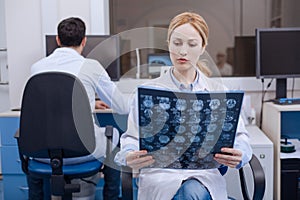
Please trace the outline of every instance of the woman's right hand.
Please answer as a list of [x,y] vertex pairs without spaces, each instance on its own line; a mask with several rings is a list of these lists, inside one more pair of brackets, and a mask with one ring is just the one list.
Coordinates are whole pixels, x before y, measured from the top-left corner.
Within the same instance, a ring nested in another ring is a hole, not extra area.
[[148,155],[146,150],[142,150],[138,151],[134,151],[130,152],[126,155],[126,160],[127,166],[131,167],[134,170],[139,170],[139,169],[150,165],[155,162],[155,161],[152,156]]

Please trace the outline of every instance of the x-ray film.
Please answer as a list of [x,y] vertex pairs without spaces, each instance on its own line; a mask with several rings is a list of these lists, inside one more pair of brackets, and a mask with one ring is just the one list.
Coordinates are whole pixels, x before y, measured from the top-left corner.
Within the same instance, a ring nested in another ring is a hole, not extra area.
[[214,153],[220,153],[222,147],[233,147],[238,122],[244,93],[240,91],[204,92],[191,93],[187,92],[177,92],[144,86],[138,88],[139,124],[140,150],[147,150],[149,154],[153,156],[156,162],[149,167],[167,168],[184,169],[202,169],[217,168],[221,165],[213,159]]

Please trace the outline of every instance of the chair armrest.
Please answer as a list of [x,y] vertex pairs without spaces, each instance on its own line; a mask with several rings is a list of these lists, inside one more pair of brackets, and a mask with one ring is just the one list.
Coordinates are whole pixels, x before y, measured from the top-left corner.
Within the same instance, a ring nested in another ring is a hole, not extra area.
[[244,173],[244,169],[242,167],[239,171],[240,178],[242,191],[243,197],[245,200],[258,199],[263,199],[263,198],[265,191],[265,176],[264,171],[257,157],[253,154],[249,164],[251,168],[253,177],[254,185],[254,189],[253,196],[251,199],[249,196],[247,187],[246,180]]
[[107,138],[107,143],[106,152],[106,156],[109,157],[112,151],[112,146],[113,130],[113,126],[107,125],[105,128],[105,135]]

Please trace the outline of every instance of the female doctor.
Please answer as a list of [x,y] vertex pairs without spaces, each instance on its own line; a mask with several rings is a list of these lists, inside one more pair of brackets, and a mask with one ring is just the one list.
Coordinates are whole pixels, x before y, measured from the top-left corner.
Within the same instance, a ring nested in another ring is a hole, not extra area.
[[[134,170],[140,170],[138,196],[138,200],[163,200],[178,199],[187,200],[194,199],[209,200],[207,199],[222,200],[227,199],[226,183],[224,178],[217,168],[201,170],[187,169],[144,168],[143,167],[148,166],[155,162],[152,156],[148,155],[145,150],[139,150],[138,117],[137,98],[132,105],[128,120],[128,129],[121,137],[121,151],[116,155],[115,160],[118,164],[131,167]],[[204,19],[197,14],[189,12],[185,12],[176,16],[171,20],[168,31],[168,46],[171,60],[174,66],[159,78],[151,80],[147,84],[153,87],[164,88],[170,90],[187,92],[226,90],[226,88],[220,83],[208,78],[210,71],[202,64],[198,62],[200,57],[204,52],[207,45],[208,37],[208,27]],[[222,148],[222,152],[227,154],[215,154],[214,159],[221,164],[233,168],[239,168],[246,164],[251,158],[252,153],[247,132],[241,119],[237,128],[236,138],[234,148]]]

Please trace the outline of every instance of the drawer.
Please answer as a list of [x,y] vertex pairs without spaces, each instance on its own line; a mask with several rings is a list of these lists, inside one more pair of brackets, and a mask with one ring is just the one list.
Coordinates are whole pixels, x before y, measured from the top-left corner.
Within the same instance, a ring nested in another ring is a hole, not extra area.
[[25,175],[3,175],[3,196],[5,200],[16,200],[14,199],[23,200],[27,200],[28,198],[28,188],[27,184],[26,177]]
[[17,142],[14,136],[19,127],[19,123],[20,119],[19,117],[0,117],[0,128],[1,142],[2,146],[9,145],[16,146],[17,144]]
[[2,160],[2,174],[23,174],[23,172],[21,168],[21,162],[19,157],[18,148],[17,146],[2,146],[1,154]]

